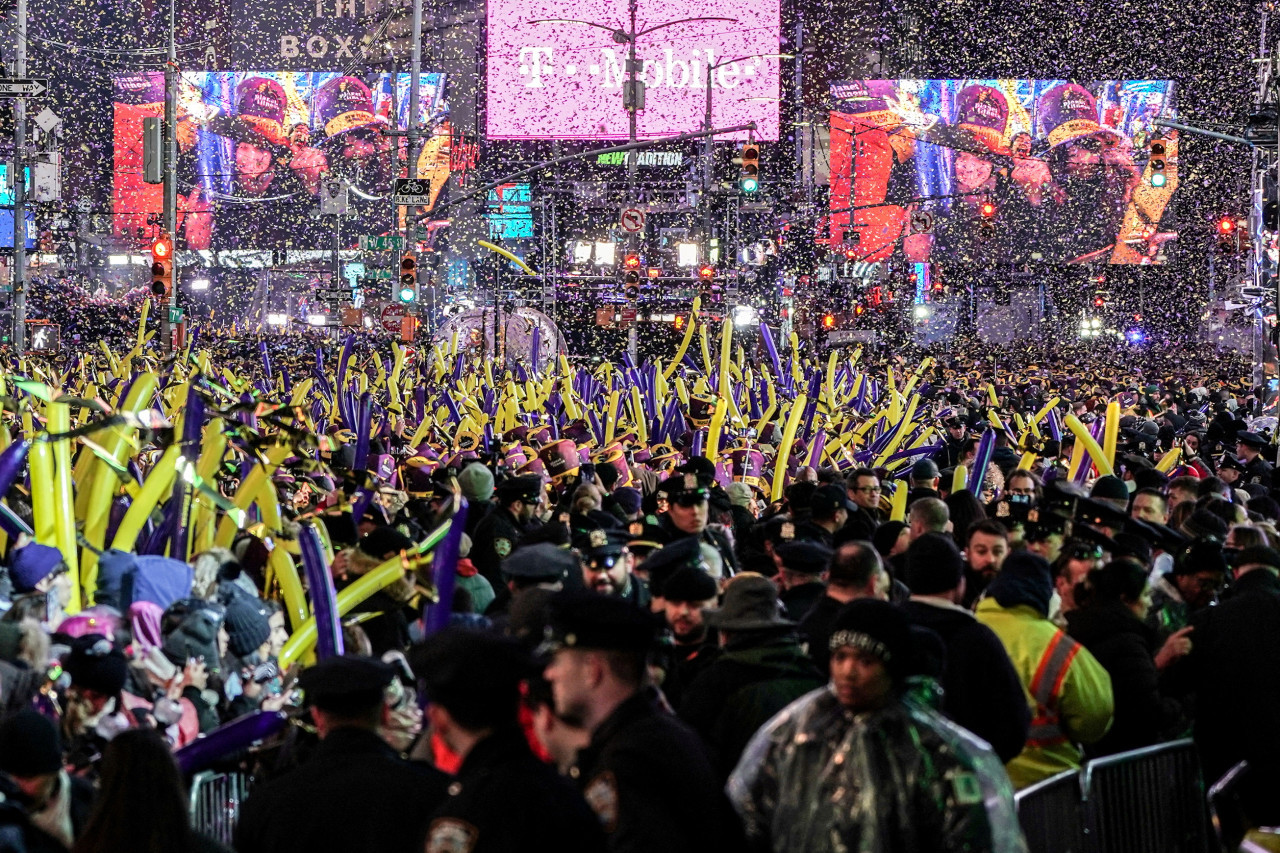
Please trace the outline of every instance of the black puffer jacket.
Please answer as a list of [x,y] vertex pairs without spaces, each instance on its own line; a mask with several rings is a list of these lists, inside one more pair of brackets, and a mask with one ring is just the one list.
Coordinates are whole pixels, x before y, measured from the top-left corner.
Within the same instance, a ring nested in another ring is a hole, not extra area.
[[1150,745],[1183,735],[1187,731],[1188,723],[1182,703],[1161,691],[1159,672],[1154,661],[1154,654],[1158,650],[1156,633],[1122,603],[1108,602],[1084,607],[1067,613],[1068,633],[1090,651],[1110,674],[1114,697],[1114,721],[1107,735],[1086,750],[1091,757],[1107,755]]

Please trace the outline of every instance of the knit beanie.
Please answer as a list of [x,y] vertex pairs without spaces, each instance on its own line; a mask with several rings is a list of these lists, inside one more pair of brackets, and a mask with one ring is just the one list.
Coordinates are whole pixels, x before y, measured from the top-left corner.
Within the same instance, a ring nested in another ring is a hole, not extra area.
[[93,690],[107,696],[115,696],[123,689],[128,673],[128,661],[124,654],[113,646],[110,640],[100,634],[88,634],[73,639],[70,651],[63,660],[63,667],[70,677],[72,686]]
[[938,533],[925,533],[912,541],[906,553],[906,570],[903,580],[914,595],[933,595],[955,589],[963,576],[964,564],[960,553],[951,536]]
[[0,723],[0,771],[18,778],[28,778],[57,773],[62,767],[62,747],[58,730],[53,721],[36,711],[27,709],[20,711]]
[[246,596],[236,596],[227,605],[224,621],[229,637],[228,649],[232,654],[242,658],[255,651],[269,639],[270,634],[269,617],[266,609],[260,600]]
[[494,476],[491,470],[480,462],[472,462],[460,472],[457,479],[463,495],[470,501],[487,502],[492,498],[495,486]]

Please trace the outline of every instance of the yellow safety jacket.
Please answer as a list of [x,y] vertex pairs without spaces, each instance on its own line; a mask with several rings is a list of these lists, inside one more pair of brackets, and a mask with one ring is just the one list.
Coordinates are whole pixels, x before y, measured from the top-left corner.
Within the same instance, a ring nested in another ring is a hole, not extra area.
[[979,602],[975,615],[1000,638],[1021,680],[1033,719],[1024,751],[1005,765],[1014,788],[1022,789],[1062,771],[1081,767],[1082,754],[1076,743],[1093,743],[1105,735],[1112,722],[1114,706],[1110,676],[1091,653],[1029,605],[1003,607],[989,597]]

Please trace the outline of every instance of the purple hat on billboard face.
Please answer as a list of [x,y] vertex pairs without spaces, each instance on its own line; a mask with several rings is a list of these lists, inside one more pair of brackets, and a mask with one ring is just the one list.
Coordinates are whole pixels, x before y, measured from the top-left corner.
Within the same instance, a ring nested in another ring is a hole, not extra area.
[[974,84],[961,89],[956,96],[956,123],[971,132],[994,152],[1001,152],[1005,147],[1004,137],[1008,120],[1008,104],[1005,94],[994,87]]
[[1040,137],[1046,140],[1050,148],[1078,139],[1103,133],[1118,139],[1116,132],[1100,125],[1096,100],[1093,94],[1079,84],[1065,83],[1054,87],[1042,94],[1037,104],[1037,126]]
[[262,77],[251,77],[241,82],[237,87],[237,113],[239,118],[251,126],[271,142],[283,142],[285,110],[287,101],[283,87],[276,81]]
[[327,81],[316,93],[313,112],[317,124],[329,139],[347,132],[372,125],[385,123],[383,118],[374,113],[372,89],[362,80],[356,77],[344,76]]

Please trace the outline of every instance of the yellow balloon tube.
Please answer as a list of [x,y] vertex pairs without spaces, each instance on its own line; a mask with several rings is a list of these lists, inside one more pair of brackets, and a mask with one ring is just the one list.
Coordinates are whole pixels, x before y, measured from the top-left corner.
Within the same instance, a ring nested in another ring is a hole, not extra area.
[[[377,592],[400,579],[404,573],[402,557],[397,554],[350,585],[336,594],[336,605],[339,616],[344,616],[356,606]],[[278,658],[281,669],[285,669],[298,659],[310,653],[317,641],[316,619],[312,616],[307,618],[294,631],[284,645]]]
[[968,475],[967,466],[963,465],[957,465],[953,473],[950,492],[953,493],[966,489]]
[[[90,492],[84,511],[84,537],[93,548],[103,549],[105,543],[105,533],[110,514],[111,502],[119,487],[119,481],[115,473],[100,460],[95,460],[91,477],[87,480]],[[126,412],[136,413],[148,407],[158,384],[157,375],[149,372],[139,375],[133,383],[121,409]],[[127,427],[115,427],[108,431],[101,447],[120,464],[127,457],[133,430]],[[81,554],[81,586],[88,593],[96,588],[97,554],[88,547]]]
[[180,452],[180,445],[174,444],[167,448],[159,461],[153,468],[145,480],[141,489],[130,505],[118,528],[111,547],[122,551],[132,552],[138,535],[154,509],[164,495],[170,493],[176,474],[176,462]]
[[693,337],[697,323],[696,319],[700,306],[700,297],[695,297],[686,326],[683,339],[678,348],[675,356],[663,372],[664,379],[669,379],[673,375],[684,358]]
[[1182,454],[1182,447],[1175,447],[1169,452],[1163,455],[1154,467],[1162,473],[1167,473],[1177,466]]
[[1065,423],[1075,436],[1078,444],[1083,442],[1085,447],[1098,470],[1100,476],[1112,475],[1114,471],[1112,464],[1096,441],[1075,415],[1069,413],[1064,420]]
[[46,441],[36,440],[31,443],[29,454],[33,524],[36,541],[44,545],[57,546],[55,527],[56,501],[54,487],[53,459],[50,444]]
[[[71,597],[65,612],[73,614],[79,611],[81,604],[81,593],[76,525],[75,521],[70,440],[64,439],[50,444],[54,467],[53,495],[54,505],[54,534],[57,545],[63,556],[71,583]],[[53,434],[64,433],[70,430],[70,410],[67,404],[54,402],[48,405],[48,429]]]
[[1118,401],[1110,401],[1107,406],[1102,451],[1108,463],[1114,469],[1116,452],[1120,427],[1121,408]]
[[891,500],[890,520],[901,522],[905,520],[907,505],[907,499],[909,490],[907,482],[898,482],[892,495]]
[[777,456],[771,487],[771,501],[775,502],[781,499],[785,488],[785,480],[790,453],[794,443],[795,435],[800,425],[807,402],[806,394],[800,393],[794,401],[787,418]]
[[[268,559],[268,568],[280,588],[286,614],[291,629],[296,631],[305,623],[309,616],[307,601],[295,563],[291,555],[282,548],[276,547],[270,553]],[[268,578],[268,589],[271,582]]]
[[708,436],[705,448],[704,455],[713,463],[717,462],[720,455],[719,451],[721,434],[728,408],[728,401],[722,397],[716,400],[714,411],[709,426]]
[[1074,482],[1076,476],[1084,460],[1085,451],[1085,447],[1083,443],[1077,440],[1073,445],[1073,449],[1068,468],[1068,479]]
[[[258,496],[263,483],[270,483],[270,478],[282,461],[290,455],[291,449],[283,446],[271,447],[267,452],[267,460],[254,466],[238,488],[234,500],[235,505],[238,509],[247,511]],[[238,528],[234,520],[229,516],[224,516],[218,528],[215,543],[218,547],[229,548],[234,541]]]

